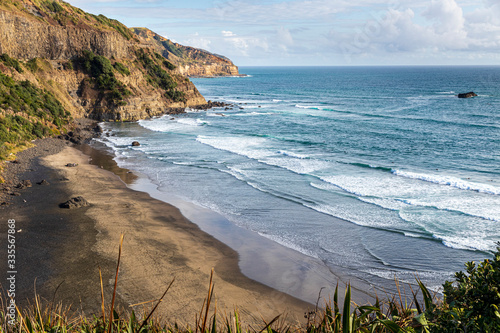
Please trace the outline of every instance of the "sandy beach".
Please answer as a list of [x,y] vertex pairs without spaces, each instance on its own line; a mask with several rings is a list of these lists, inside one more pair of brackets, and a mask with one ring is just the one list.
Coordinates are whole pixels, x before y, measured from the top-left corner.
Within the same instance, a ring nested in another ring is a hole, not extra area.
[[[159,309],[161,316],[172,321],[192,323],[206,296],[211,269],[214,268],[215,296],[219,313],[230,312],[237,308],[247,323],[262,323],[262,318],[268,321],[283,312],[291,322],[304,321],[304,313],[314,306],[245,277],[238,268],[238,253],[206,233],[182,216],[177,208],[151,197],[145,193],[132,190],[115,174],[89,163],[89,156],[70,146],[63,140],[50,139],[39,142],[35,148],[19,154],[18,160],[27,170],[18,170],[18,179],[31,179],[32,187],[19,191],[21,195],[13,197],[12,204],[3,206],[1,214],[7,219],[15,218],[18,230],[18,265],[19,269],[18,302],[34,296],[36,278],[36,291],[47,300],[61,301],[88,314],[100,312],[99,267],[102,269],[106,300],[111,298],[120,234],[125,234],[118,286],[119,307],[130,309],[130,305],[159,298],[175,277],[175,281]],[[60,208],[59,204],[75,196],[83,196],[91,206],[71,210]],[[37,185],[44,178],[50,185]],[[66,163],[77,163],[77,167],[67,167]],[[134,177],[126,172],[122,172],[122,177]],[[140,312],[142,305],[134,308]]]

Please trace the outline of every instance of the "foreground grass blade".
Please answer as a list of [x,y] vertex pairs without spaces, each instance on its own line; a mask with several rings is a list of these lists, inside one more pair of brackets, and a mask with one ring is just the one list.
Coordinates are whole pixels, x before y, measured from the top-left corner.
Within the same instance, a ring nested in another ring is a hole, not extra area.
[[351,307],[351,288],[350,283],[347,287],[345,295],[344,305],[343,312],[342,323],[343,333],[350,333],[352,332],[352,328]]
[[140,331],[151,317],[158,306],[163,300],[165,296],[171,287],[175,280],[175,276],[173,279],[162,296],[158,301],[154,308],[151,311],[148,316],[144,320],[139,328],[136,332],[140,332]]
[[124,234],[121,234],[120,237],[119,252],[118,256],[116,272],[115,276],[115,280],[112,299],[109,320],[109,325],[107,331],[109,333],[113,332],[112,331],[113,316],[115,311],[114,310],[114,306],[116,294],[118,278],[119,269],[120,265],[120,262],[122,251],[123,242],[124,238]]

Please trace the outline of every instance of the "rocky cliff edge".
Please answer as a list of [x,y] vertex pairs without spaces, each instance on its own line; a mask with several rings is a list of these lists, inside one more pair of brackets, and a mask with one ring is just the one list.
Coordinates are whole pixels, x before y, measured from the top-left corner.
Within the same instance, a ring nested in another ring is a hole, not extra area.
[[[85,117],[98,120],[131,121],[169,113],[181,112],[187,107],[205,106],[207,102],[188,78],[183,75],[217,75],[221,70],[237,76],[237,68],[228,60],[204,51],[173,44],[178,50],[182,50],[181,57],[146,38],[140,33],[135,33],[116,20],[90,14],[59,0],[0,0],[0,55],[4,58],[0,71],[20,82],[27,80],[37,87],[52,93],[75,118]],[[188,59],[201,56],[208,61],[203,66]],[[18,68],[10,63],[8,59],[19,63]],[[3,109],[3,113],[14,111]]]

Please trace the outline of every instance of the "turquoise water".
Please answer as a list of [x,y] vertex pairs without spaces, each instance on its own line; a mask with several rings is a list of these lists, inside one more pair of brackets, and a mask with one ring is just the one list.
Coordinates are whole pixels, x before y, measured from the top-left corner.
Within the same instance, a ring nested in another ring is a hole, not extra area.
[[[101,140],[115,150],[119,164],[147,175],[163,191],[217,212],[233,223],[321,261],[326,265],[378,286],[396,277],[404,281],[413,281],[415,272],[432,287],[437,287],[466,261],[488,257],[500,238],[500,67],[418,67],[256,68],[240,68],[248,77],[193,79],[200,92],[208,99],[233,103],[233,107],[159,118],[126,124],[103,124],[104,129],[115,134]],[[473,90],[480,96],[471,99],[457,99],[456,94]],[[129,147],[132,140],[141,141],[141,147]]]

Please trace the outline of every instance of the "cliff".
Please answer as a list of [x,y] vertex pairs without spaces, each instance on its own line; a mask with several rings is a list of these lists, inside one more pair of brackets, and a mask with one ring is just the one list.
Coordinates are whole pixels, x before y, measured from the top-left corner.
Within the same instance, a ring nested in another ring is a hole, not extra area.
[[[90,14],[59,0],[0,0],[0,54],[19,62],[18,70],[4,62],[0,68],[0,72],[6,74],[19,82],[27,80],[37,88],[48,91],[56,97],[73,118],[85,117],[100,120],[131,121],[169,113],[182,112],[186,107],[206,106],[207,102],[185,75],[195,76],[238,75],[237,68],[227,59],[199,50],[175,44],[151,32],[147,34],[135,33],[116,20]],[[159,47],[164,43],[175,47]]]
[[154,49],[161,54],[171,62],[177,66],[177,70],[180,74],[192,77],[236,76],[240,75],[238,69],[228,58],[208,52],[204,50],[178,44],[167,39],[146,28],[132,28],[132,30],[139,38],[144,45]]

